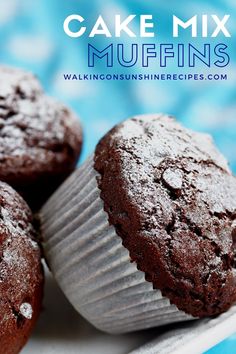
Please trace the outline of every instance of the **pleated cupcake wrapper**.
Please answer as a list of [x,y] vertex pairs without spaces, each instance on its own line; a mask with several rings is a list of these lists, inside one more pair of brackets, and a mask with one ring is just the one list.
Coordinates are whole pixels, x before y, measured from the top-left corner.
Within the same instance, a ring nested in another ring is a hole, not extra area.
[[97,185],[97,173],[93,167],[93,157],[91,157],[63,184],[42,209],[40,214],[41,218],[44,248],[47,261],[57,281],[65,294],[77,311],[96,327],[110,333],[123,333],[181,321],[193,319],[190,315],[178,310],[176,306],[170,304],[169,300],[161,295],[160,290],[154,290],[151,283],[146,281],[144,273],[138,270],[135,263],[130,262],[129,252],[122,244],[122,240],[116,233],[115,228],[108,223],[108,216],[103,207],[103,202],[100,197],[100,191]]

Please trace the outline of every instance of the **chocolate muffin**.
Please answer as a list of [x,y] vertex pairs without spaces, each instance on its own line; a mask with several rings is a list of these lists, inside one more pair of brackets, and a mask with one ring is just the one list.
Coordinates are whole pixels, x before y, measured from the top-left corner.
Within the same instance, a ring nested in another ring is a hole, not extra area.
[[4,183],[0,182],[0,354],[11,354],[18,353],[27,341],[41,310],[41,305],[43,289],[43,274],[41,264],[41,257],[40,250],[35,238],[36,236],[32,223],[32,215],[30,209],[24,201],[11,187]]
[[62,104],[45,95],[37,79],[30,73],[17,69],[2,66],[0,69],[0,180],[7,182],[17,190],[29,204],[32,208],[37,209],[50,195],[58,186],[74,169],[81,151],[82,137],[81,128],[78,120],[74,114]]
[[116,127],[104,137],[97,147],[95,155],[95,169],[100,173],[99,184],[105,210],[108,214],[110,223],[114,226],[118,235],[122,238],[124,246],[129,250],[131,260],[137,263],[137,268],[146,273],[146,279],[153,283],[153,287],[160,290],[166,296],[180,309],[197,317],[215,315],[228,309],[236,299],[236,274],[234,270],[234,257],[236,253],[233,246],[234,222],[236,218],[236,180],[229,170],[227,164],[220,154],[215,150],[210,137],[194,133],[184,129],[171,118],[154,116],[149,119],[145,118],[132,119]]
[[132,118],[113,128],[98,144],[94,155],[90,158],[63,184],[42,209],[40,214],[45,254],[56,279],[71,302],[79,312],[97,327],[108,332],[119,333],[202,317],[216,315],[227,310],[236,300],[235,248],[234,244],[236,221],[236,179],[232,174],[224,157],[218,152],[209,136],[186,129],[172,118],[164,115],[152,115]]

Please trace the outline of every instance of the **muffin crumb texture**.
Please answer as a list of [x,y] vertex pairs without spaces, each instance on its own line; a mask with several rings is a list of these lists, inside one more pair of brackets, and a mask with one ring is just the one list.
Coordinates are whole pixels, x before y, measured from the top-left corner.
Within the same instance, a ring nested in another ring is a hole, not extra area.
[[136,117],[122,123],[111,130],[98,144],[95,155],[95,168],[99,174],[98,183],[104,203],[104,209],[108,213],[109,221],[115,228],[118,235],[122,238],[124,246],[129,250],[131,260],[136,262],[138,269],[145,272],[146,280],[152,282],[154,288],[161,290],[162,294],[180,309],[196,317],[201,317],[215,315],[225,311],[236,301],[235,245],[236,241],[236,179],[229,170],[227,162],[214,146],[210,136],[194,132],[184,128],[172,118],[162,115]]

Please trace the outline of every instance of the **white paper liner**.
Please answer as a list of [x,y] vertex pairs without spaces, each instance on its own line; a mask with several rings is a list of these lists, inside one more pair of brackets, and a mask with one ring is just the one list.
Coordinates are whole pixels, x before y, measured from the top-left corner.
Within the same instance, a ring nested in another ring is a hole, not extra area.
[[69,178],[56,192],[42,209],[40,213],[42,228],[44,250],[47,261],[57,281],[65,294],[77,311],[96,327],[110,333],[123,333],[186,320],[194,319],[193,317],[177,309],[176,305],[171,305],[168,299],[162,296],[160,291],[154,290],[151,283],[146,281],[143,272],[137,270],[135,263],[131,263],[128,251],[122,244],[122,240],[116,233],[115,228],[108,223],[108,216],[104,209],[96,179],[97,173],[93,167],[93,156],[77,170]]

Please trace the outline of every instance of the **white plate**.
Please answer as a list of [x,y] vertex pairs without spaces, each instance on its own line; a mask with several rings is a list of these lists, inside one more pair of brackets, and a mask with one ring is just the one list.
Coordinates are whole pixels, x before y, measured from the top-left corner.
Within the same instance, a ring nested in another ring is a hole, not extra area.
[[[197,354],[202,353],[222,341],[229,336],[236,332],[236,305],[227,312],[213,319],[208,319],[200,320],[176,326],[175,328],[160,336],[154,340],[138,349],[131,352],[130,354],[190,354]],[[236,347],[235,352],[236,354]]]

